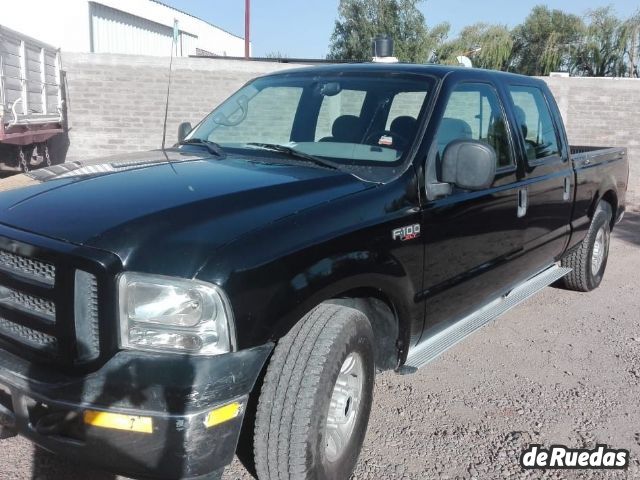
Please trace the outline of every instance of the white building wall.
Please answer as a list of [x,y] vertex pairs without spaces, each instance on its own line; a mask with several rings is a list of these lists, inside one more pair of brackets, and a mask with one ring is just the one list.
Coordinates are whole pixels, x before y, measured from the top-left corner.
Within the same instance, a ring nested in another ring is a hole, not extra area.
[[94,8],[100,9],[100,5],[125,13],[121,20],[131,15],[145,19],[147,28],[143,28],[144,21],[135,22],[135,29],[122,20],[121,25],[105,22],[92,18],[89,0],[3,0],[0,4],[0,24],[70,52],[92,52],[92,28],[96,27],[104,36],[98,36],[98,45],[94,45],[94,51],[113,53],[124,53],[167,56],[170,50],[170,39],[169,46],[162,45],[167,35],[162,32],[172,32],[174,18],[179,21],[179,30],[183,33],[177,55],[194,55],[197,48],[222,56],[244,56],[244,40],[204,21],[151,0],[97,0]]

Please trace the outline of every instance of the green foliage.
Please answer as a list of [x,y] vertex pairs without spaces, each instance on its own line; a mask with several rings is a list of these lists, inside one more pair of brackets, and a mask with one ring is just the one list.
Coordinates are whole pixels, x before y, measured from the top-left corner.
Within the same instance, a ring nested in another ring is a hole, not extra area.
[[629,72],[629,51],[637,48],[638,34],[638,14],[633,18],[626,21],[619,20],[612,7],[608,6],[589,11],[587,15],[588,23],[585,33],[578,46],[575,56],[575,69],[580,75],[589,76],[624,76],[628,74],[633,74],[633,66]]
[[446,64],[457,64],[457,57],[463,55],[470,57],[475,67],[512,71],[528,75],[544,76],[553,71],[567,71],[574,75],[589,76],[621,76],[638,77],[640,73],[640,10],[629,19],[620,19],[611,6],[588,11],[584,18],[542,5],[535,6],[523,22],[510,31],[505,25],[478,23],[465,27],[456,38],[448,40],[450,25],[445,23],[429,28],[418,7],[423,0],[340,0],[337,19],[331,41],[329,59],[340,60],[369,60],[371,56],[371,41],[377,34],[386,34],[394,38],[395,54],[401,61],[419,63],[430,61]]
[[552,71],[567,70],[573,63],[572,58],[573,50],[583,34],[585,27],[583,22],[578,16],[565,13],[559,10],[551,10],[545,6],[540,5],[535,7],[523,23],[513,30],[514,45],[512,63],[512,70],[528,75],[547,75]]
[[371,56],[371,41],[377,34],[387,34],[393,38],[396,56],[402,61],[424,63],[449,31],[448,24],[439,25],[430,30],[427,26],[423,15],[417,7],[422,0],[341,0],[338,9],[338,17],[331,40],[329,59],[338,60],[368,60]]
[[507,26],[482,23],[477,23],[463,29],[457,38],[444,44],[437,53],[438,59],[441,63],[457,65],[456,57],[463,55],[470,57],[475,67],[490,69],[503,70],[508,68],[513,46],[513,39]]

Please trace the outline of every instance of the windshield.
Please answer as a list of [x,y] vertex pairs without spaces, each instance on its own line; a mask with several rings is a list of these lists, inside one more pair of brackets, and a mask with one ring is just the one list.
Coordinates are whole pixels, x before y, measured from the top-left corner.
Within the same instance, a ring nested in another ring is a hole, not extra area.
[[295,74],[260,78],[243,87],[218,107],[193,130],[187,139],[201,139],[216,143],[225,149],[264,149],[266,145],[285,146],[300,153],[329,160],[337,165],[353,165],[394,166],[403,161],[414,140],[433,82],[430,78],[395,74],[370,74],[319,76],[314,71],[312,75]]

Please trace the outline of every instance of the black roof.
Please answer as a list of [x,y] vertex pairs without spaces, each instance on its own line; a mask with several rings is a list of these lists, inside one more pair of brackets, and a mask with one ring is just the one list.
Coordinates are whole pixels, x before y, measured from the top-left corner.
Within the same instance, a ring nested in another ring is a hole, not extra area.
[[268,76],[278,76],[292,74],[324,74],[326,75],[348,73],[392,73],[426,75],[442,78],[451,73],[472,72],[477,76],[484,76],[493,78],[497,80],[503,80],[516,81],[531,84],[541,82],[541,80],[532,77],[501,71],[433,64],[387,63],[371,63],[330,64],[309,66],[278,71],[265,75]]

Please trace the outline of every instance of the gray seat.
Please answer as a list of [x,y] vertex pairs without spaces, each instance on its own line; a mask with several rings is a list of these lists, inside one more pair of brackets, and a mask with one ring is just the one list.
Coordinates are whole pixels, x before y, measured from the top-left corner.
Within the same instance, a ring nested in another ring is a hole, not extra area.
[[335,119],[332,126],[332,136],[321,138],[319,142],[357,143],[361,143],[363,132],[361,120],[359,117],[352,115],[342,115]]

